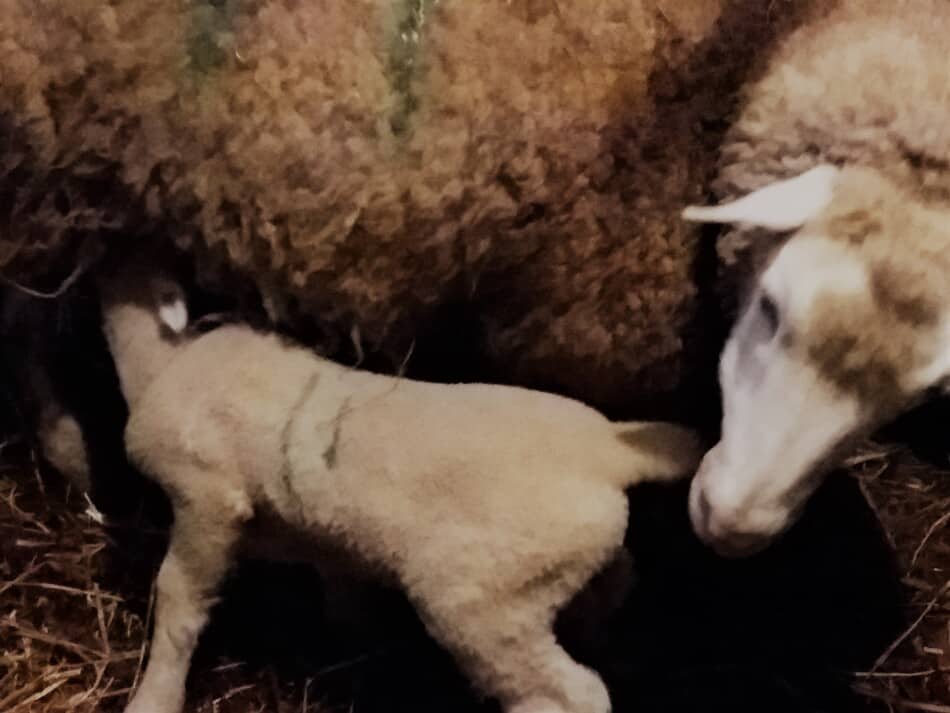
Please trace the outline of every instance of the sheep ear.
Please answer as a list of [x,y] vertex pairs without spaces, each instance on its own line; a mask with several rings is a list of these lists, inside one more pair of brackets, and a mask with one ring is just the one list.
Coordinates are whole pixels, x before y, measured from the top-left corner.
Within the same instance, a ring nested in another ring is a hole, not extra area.
[[188,322],[188,316],[187,309],[182,301],[177,301],[170,304],[161,306],[159,310],[159,315],[161,320],[173,333],[178,334],[184,330]]
[[711,207],[690,206],[682,212],[683,219],[692,222],[723,223],[739,223],[779,231],[785,231],[799,228],[822,211],[831,202],[839,169],[831,165],[822,164],[795,177],[773,183],[732,202]]
[[175,334],[179,334],[184,330],[188,323],[189,316],[184,292],[180,286],[169,281],[161,280],[155,287],[155,297],[160,321]]

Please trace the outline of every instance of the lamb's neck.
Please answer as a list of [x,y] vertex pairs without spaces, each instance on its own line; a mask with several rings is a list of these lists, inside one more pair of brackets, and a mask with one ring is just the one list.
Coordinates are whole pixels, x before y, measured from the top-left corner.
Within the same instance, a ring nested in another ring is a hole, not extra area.
[[179,349],[178,341],[162,329],[155,314],[139,305],[130,302],[104,306],[104,328],[118,374],[122,391],[131,410],[153,381],[166,367]]

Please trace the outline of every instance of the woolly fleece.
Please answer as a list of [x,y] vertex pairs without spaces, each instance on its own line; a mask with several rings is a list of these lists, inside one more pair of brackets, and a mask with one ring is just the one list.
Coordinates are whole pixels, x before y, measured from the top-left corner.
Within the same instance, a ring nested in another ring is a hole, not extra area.
[[160,232],[198,250],[208,282],[233,273],[253,280],[274,312],[291,325],[316,323],[341,342],[356,328],[365,348],[388,354],[395,366],[444,305],[463,303],[475,315],[473,348],[508,381],[560,391],[605,408],[659,402],[685,383],[689,364],[709,363],[707,323],[700,310],[696,228],[676,219],[682,204],[695,202],[713,167],[714,152],[732,92],[772,35],[795,19],[807,2],[765,3],[749,0],[602,0],[506,2],[229,0],[206,2],[143,0],[0,0],[0,136],[0,261],[12,274],[37,280],[68,272],[84,236]]

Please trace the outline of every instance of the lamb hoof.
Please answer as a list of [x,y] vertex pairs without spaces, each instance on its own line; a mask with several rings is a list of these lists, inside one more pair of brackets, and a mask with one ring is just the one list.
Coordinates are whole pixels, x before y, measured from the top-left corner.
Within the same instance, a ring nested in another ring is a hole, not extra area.
[[508,709],[505,713],[572,713],[560,705],[548,700],[539,700],[533,699],[518,704]]
[[592,712],[595,710],[599,713],[611,713],[609,702],[606,708],[592,709],[572,709],[568,708],[561,704],[547,699],[543,700],[533,699],[532,700],[523,702],[507,709],[506,713],[580,713],[581,710],[585,713]]
[[570,698],[570,702],[558,702],[546,697],[534,697],[523,700],[506,709],[506,713],[611,713],[611,703],[607,689],[600,677],[593,673],[585,670],[577,670],[582,675],[572,675],[569,682],[565,681],[566,685],[564,692]]

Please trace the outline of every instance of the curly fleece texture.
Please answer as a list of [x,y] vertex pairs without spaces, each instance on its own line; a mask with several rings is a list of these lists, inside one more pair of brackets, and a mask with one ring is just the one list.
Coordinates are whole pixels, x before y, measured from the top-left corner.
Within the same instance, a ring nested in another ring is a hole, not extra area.
[[124,235],[163,232],[198,252],[208,277],[225,270],[250,278],[288,323],[316,323],[345,336],[356,326],[366,348],[391,354],[396,364],[446,303],[465,303],[476,316],[477,348],[502,380],[560,391],[607,409],[661,403],[686,382],[691,364],[708,363],[709,327],[699,308],[698,233],[676,218],[682,205],[697,200],[714,167],[715,151],[733,91],[775,31],[800,14],[807,1],[770,3],[747,0],[585,0],[463,1],[300,0],[0,0],[0,252],[10,274],[39,279],[73,260],[81,238],[92,233]]
[[[947,64],[946,39],[950,34],[950,5],[943,0],[869,0],[859,3],[842,3],[790,34],[777,46],[760,79],[747,87],[741,98],[742,110],[722,146],[719,174],[712,185],[719,199],[730,199],[811,168],[821,162],[873,169],[924,205],[950,205],[950,127],[946,120],[950,103],[950,71]],[[764,265],[785,236],[734,228],[718,240],[722,271],[720,286],[733,311],[743,283]],[[883,209],[870,188],[863,208],[872,212]],[[905,282],[905,293],[914,282]]]

